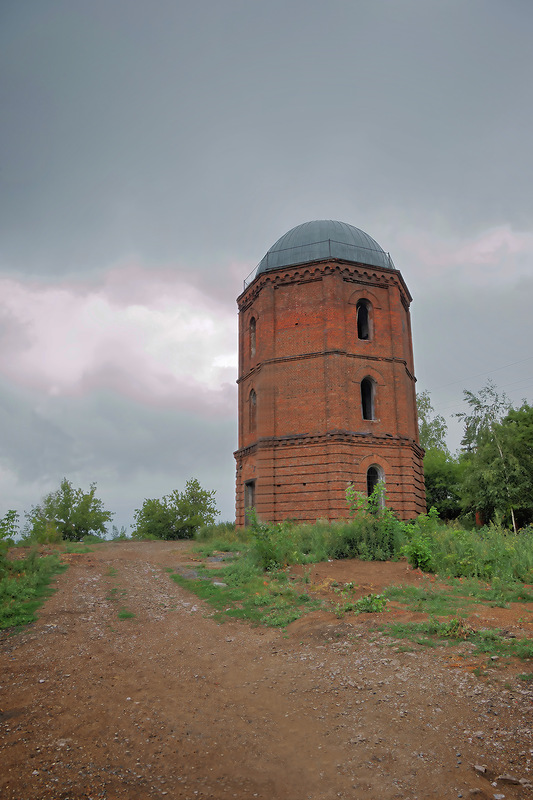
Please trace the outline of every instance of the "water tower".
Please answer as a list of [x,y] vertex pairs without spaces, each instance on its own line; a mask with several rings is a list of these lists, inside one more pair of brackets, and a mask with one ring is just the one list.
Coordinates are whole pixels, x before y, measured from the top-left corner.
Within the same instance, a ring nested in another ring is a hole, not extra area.
[[423,450],[419,447],[410,315],[411,294],[388,254],[368,234],[346,223],[322,220],[304,223],[287,232],[268,251],[237,301],[239,312],[239,448],[236,452],[236,524],[245,525],[245,509],[254,506],[261,520],[280,521],[289,518],[312,523],[318,518],[334,520],[347,516],[345,493],[348,482],[359,492],[369,493],[380,479],[386,484],[386,504],[405,520],[426,511],[422,463]]

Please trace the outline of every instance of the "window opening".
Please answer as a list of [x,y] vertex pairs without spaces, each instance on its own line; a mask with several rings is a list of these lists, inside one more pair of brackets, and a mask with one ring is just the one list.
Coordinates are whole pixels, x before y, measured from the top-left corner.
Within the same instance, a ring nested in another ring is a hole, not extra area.
[[374,411],[374,404],[375,396],[374,383],[371,378],[366,377],[361,383],[361,393],[362,415],[364,420],[372,420],[375,418]]
[[[384,475],[382,469],[376,465],[371,465],[367,471],[367,495],[370,497],[380,482],[384,483]],[[379,498],[378,508],[383,508],[385,505],[385,493],[382,491]]]
[[246,526],[250,524],[247,513],[248,509],[255,508],[255,479],[250,481],[246,481],[244,485],[244,503],[245,525]]
[[250,337],[250,357],[254,357],[256,353],[256,320],[253,316],[250,321],[249,327]]
[[357,335],[360,340],[370,340],[370,313],[368,300],[359,300],[356,306],[357,318]]
[[256,419],[257,399],[256,392],[252,389],[249,396],[249,425],[250,431],[254,431],[256,427]]
[[373,492],[380,479],[379,471],[375,466],[371,466],[367,472],[367,495],[370,496]]

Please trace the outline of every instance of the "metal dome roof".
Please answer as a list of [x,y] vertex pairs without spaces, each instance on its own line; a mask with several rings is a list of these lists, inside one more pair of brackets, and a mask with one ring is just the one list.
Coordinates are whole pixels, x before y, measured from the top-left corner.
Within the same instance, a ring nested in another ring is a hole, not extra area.
[[316,220],[301,224],[288,231],[271,247],[258,265],[256,276],[264,272],[291,265],[305,263],[323,259],[334,258],[386,268],[394,269],[394,265],[390,257],[373,238],[363,231],[346,223],[329,220]]

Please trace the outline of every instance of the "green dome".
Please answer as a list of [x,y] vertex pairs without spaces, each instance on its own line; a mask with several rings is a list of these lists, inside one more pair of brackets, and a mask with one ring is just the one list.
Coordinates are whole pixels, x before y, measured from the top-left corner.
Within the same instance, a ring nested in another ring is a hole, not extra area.
[[385,268],[394,269],[393,263],[389,256],[372,237],[363,231],[351,225],[341,222],[329,220],[317,220],[298,225],[283,235],[268,251],[259,264],[256,272],[256,276],[264,272],[292,265],[333,258]]

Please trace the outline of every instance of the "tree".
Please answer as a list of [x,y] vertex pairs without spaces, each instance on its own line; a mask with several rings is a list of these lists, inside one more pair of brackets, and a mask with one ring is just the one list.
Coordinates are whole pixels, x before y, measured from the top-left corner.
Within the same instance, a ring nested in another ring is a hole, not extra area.
[[26,535],[30,538],[43,539],[57,531],[58,535],[64,540],[75,541],[82,541],[85,536],[91,534],[106,536],[106,524],[113,518],[113,513],[105,510],[102,501],[96,497],[96,483],[91,484],[89,491],[85,492],[81,488],[75,489],[70,481],[64,478],[59,489],[46,495],[39,504],[33,507],[26,515],[28,521],[26,527]]
[[135,511],[134,516],[135,522],[134,529],[132,534],[134,538],[152,538],[168,540],[192,538],[197,530],[201,525],[213,523],[219,513],[216,507],[214,490],[203,490],[197,479],[191,479],[187,482],[183,493],[176,490],[160,499],[145,499],[142,508]]
[[426,500],[428,509],[435,507],[442,519],[455,519],[459,514],[461,509],[459,502],[459,478],[460,468],[457,458],[451,455],[446,444],[447,424],[443,416],[435,414],[428,390],[417,395],[417,407],[419,422],[420,443],[426,452],[423,461],[426,493]]
[[428,509],[435,508],[442,519],[449,520],[454,519],[459,516],[461,509],[460,500],[461,466],[457,458],[449,454],[447,450],[433,448],[427,450],[424,457],[424,474],[426,493],[426,500]]
[[465,453],[464,460],[467,467],[464,472],[463,487],[464,501],[483,513],[485,520],[498,516],[504,520],[510,520],[516,533],[519,523],[523,525],[533,521],[533,408],[525,402],[520,409],[510,409],[507,415],[500,421],[495,421],[490,429],[479,435],[476,450]]
[[0,579],[9,569],[9,563],[6,556],[8,549],[13,546],[15,537],[18,532],[18,527],[19,515],[17,511],[10,509],[0,520]]
[[468,390],[463,390],[464,400],[470,407],[470,412],[461,412],[454,415],[463,421],[464,431],[461,444],[466,452],[475,451],[486,438],[491,436],[495,424],[503,418],[510,410],[511,404],[505,393],[499,394],[493,381],[489,380],[477,395]]
[[448,449],[445,440],[447,432],[447,424],[445,418],[440,415],[435,415],[433,407],[431,403],[429,392],[427,390],[417,395],[416,399],[418,416],[420,445],[427,451],[433,449],[438,449],[448,453]]
[[470,412],[462,412],[456,415],[464,422],[464,435],[461,443],[464,451],[462,461],[464,466],[462,487],[463,505],[467,508],[474,509],[477,515],[481,515],[483,519],[491,519],[497,513],[502,519],[509,514],[514,532],[518,531],[515,511],[521,506],[524,480],[524,473],[514,451],[510,426],[501,422],[511,413],[511,404],[505,394],[499,394],[494,383],[489,380],[486,386],[481,389],[478,394],[465,390],[464,397],[470,408]]

